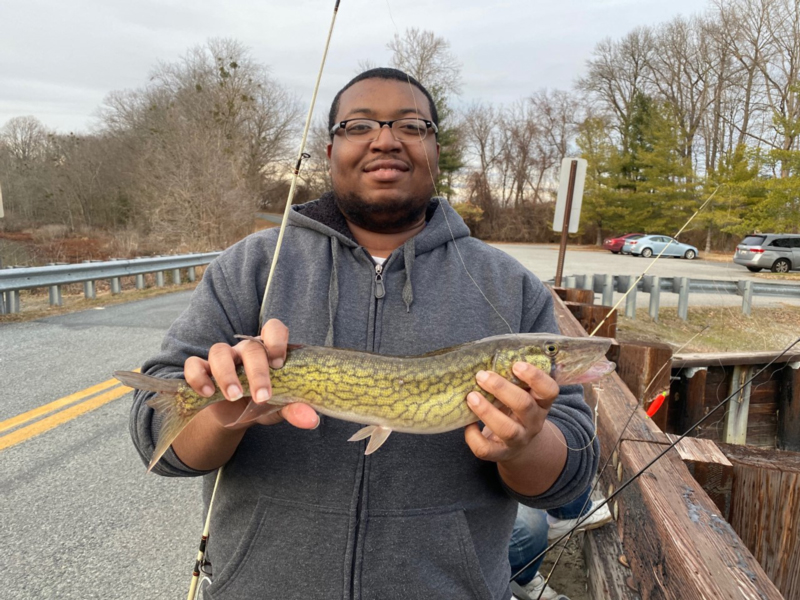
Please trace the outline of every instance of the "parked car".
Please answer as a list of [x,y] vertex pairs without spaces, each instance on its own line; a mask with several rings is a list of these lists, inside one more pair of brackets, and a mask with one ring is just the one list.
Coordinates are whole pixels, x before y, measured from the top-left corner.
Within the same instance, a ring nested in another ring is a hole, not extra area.
[[679,242],[668,236],[658,235],[645,235],[637,239],[630,240],[625,242],[622,252],[645,257],[649,257],[660,254],[666,248],[662,256],[682,257],[691,260],[698,256],[698,249],[693,246]]
[[753,234],[746,237],[737,247],[734,253],[733,262],[745,266],[752,272],[758,272],[764,269],[769,269],[773,272],[780,273],[785,273],[791,270],[800,270],[800,234]]
[[639,233],[627,233],[617,237],[604,239],[603,248],[610,251],[615,254],[621,253],[625,241],[639,238],[645,234]]

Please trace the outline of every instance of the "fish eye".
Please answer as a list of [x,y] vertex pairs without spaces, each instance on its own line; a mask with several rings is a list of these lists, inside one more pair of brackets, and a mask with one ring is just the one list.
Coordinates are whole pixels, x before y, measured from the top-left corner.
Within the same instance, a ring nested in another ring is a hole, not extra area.
[[549,357],[553,357],[557,355],[559,351],[558,343],[553,342],[547,342],[544,347],[545,354]]

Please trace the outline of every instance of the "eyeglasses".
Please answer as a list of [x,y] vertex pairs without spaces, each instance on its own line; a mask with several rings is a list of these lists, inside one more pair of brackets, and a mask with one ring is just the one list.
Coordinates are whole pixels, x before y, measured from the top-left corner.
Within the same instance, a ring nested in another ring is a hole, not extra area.
[[438,134],[438,128],[432,121],[416,118],[404,118],[388,121],[384,121],[362,118],[344,120],[334,126],[330,131],[331,136],[335,135],[339,130],[343,130],[347,141],[359,143],[369,143],[378,139],[383,126],[389,126],[395,140],[406,143],[425,140],[428,129],[432,129],[434,134]]

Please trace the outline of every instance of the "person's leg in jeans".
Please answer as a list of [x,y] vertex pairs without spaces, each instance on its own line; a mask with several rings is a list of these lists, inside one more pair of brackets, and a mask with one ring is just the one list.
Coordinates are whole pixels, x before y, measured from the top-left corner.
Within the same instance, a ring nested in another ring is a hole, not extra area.
[[591,489],[590,485],[583,494],[574,500],[560,507],[553,509],[548,509],[547,514],[556,519],[560,519],[564,520],[571,519],[576,519],[588,513],[592,507],[592,503],[589,499]]
[[[543,511],[520,505],[509,545],[509,561],[511,565],[512,575],[524,567],[532,559],[544,551],[548,545],[547,537],[548,531],[548,525],[545,512]],[[518,576],[515,580],[519,585],[524,586],[533,580],[544,557],[542,556]]]

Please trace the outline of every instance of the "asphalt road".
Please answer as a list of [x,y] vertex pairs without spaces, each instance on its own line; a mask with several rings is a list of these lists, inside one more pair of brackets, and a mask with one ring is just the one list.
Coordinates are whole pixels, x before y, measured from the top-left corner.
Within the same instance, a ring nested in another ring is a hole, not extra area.
[[[190,293],[177,294],[17,324],[0,325],[0,379],[4,392],[0,408],[0,567],[3,577],[0,599],[19,600],[63,599],[74,600],[126,598],[149,599],[185,598],[203,521],[199,479],[169,479],[147,474],[128,437],[128,416],[131,394],[122,395],[68,421],[70,407],[86,405],[106,392],[86,393],[72,404],[55,410],[52,417],[63,422],[34,437],[28,430],[51,416],[45,416],[9,428],[9,420],[108,380],[115,369],[129,370],[138,366],[157,349],[169,324],[185,307]],[[639,274],[646,264],[646,260],[603,253],[569,251],[564,274],[598,273]],[[727,279],[750,278],[748,271],[732,264],[664,259],[652,274]],[[503,249],[518,258],[545,281],[555,275],[557,248],[540,246],[502,245]],[[16,435],[20,441],[3,449],[3,444]]]

